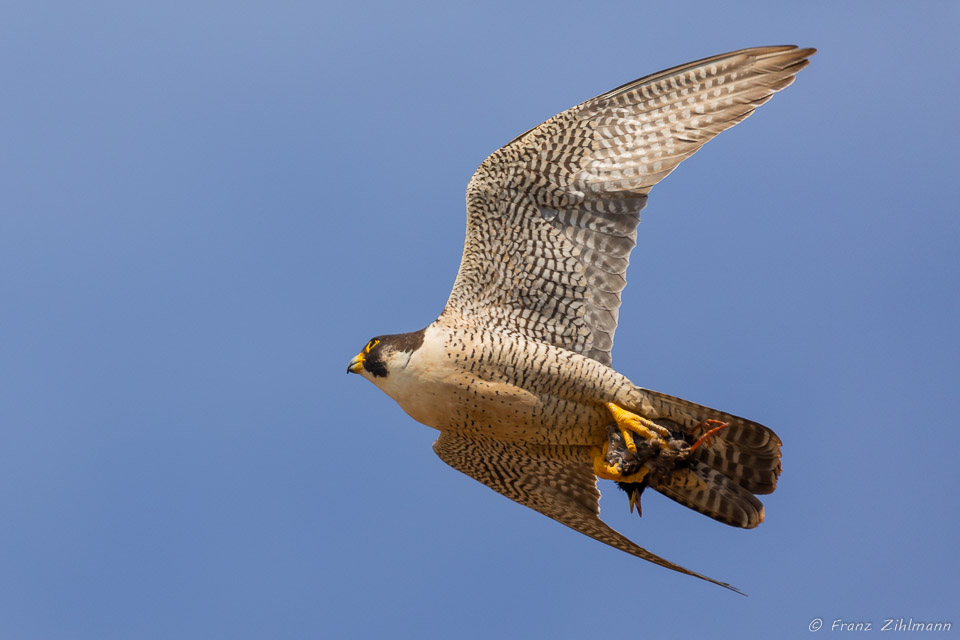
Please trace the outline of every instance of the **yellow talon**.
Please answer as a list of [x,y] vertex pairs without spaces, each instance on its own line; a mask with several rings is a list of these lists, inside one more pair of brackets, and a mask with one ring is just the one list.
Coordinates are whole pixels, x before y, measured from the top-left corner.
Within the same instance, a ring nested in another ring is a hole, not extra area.
[[605,443],[603,447],[595,448],[593,452],[593,466],[594,474],[601,479],[614,480],[618,479],[620,475],[616,467],[609,464],[606,460],[609,444]]
[[641,482],[650,470],[645,466],[635,473],[626,476],[622,474],[618,466],[609,464],[606,459],[609,443],[605,443],[603,447],[594,448],[593,459],[593,470],[595,475],[600,478],[619,482],[634,483]]
[[623,436],[625,445],[631,453],[636,454],[637,450],[633,437],[633,433],[639,435],[646,439],[655,441],[662,448],[668,447],[666,439],[672,434],[666,429],[650,420],[623,409],[614,403],[607,402],[603,405],[609,410]]
[[[672,437],[670,431],[648,419],[626,410],[611,402],[603,403],[611,414],[622,437],[624,446],[630,454],[639,455],[634,435],[638,435],[664,449],[669,448],[668,439]],[[611,444],[607,442],[593,449],[593,471],[598,478],[626,483],[641,483],[651,469],[644,464],[634,473],[625,475],[620,464],[611,464],[607,458]],[[639,508],[639,498],[635,501]]]

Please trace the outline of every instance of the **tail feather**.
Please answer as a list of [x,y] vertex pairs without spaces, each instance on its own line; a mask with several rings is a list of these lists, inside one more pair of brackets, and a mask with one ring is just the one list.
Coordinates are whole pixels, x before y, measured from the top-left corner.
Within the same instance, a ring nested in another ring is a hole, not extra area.
[[764,508],[762,503],[749,491],[734,482],[722,473],[697,461],[687,467],[675,470],[668,478],[651,478],[649,486],[670,498],[705,515],[729,525],[746,528],[754,528],[764,520]]
[[[668,473],[650,475],[649,486],[676,501],[722,522],[735,526],[753,528],[764,520],[763,504],[753,495],[773,493],[781,470],[781,440],[772,430],[758,423],[662,393],[642,389],[644,414],[670,430],[676,438],[684,440],[691,445],[710,428],[709,420],[722,422],[729,425],[711,437],[710,442],[695,448],[686,460]],[[630,493],[629,487],[622,487]]]

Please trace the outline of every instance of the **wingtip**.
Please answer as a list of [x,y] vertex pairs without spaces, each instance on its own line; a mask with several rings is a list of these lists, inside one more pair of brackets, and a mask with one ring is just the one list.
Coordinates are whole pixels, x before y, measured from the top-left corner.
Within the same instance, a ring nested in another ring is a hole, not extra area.
[[[778,45],[754,47],[751,49],[775,54],[790,51],[795,52],[796,54],[806,56],[815,54],[818,49],[811,47],[800,47],[797,45],[792,44],[788,45]],[[749,51],[750,49],[746,49],[745,51]]]
[[720,586],[724,588],[732,591],[740,595],[745,597],[749,597],[747,593],[744,592],[738,588],[728,583],[722,582],[708,577],[703,575],[694,573],[693,575],[713,584]]

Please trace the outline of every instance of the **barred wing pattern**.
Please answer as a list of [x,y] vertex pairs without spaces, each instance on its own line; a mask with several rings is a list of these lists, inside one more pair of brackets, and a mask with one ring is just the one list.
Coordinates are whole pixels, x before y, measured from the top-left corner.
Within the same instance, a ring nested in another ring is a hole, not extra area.
[[637,226],[650,188],[720,132],[742,121],[776,92],[791,84],[815,50],[781,46],[746,49],[697,61],[637,80],[572,108],[530,130],[488,157],[472,177],[467,189],[467,231],[461,266],[440,322],[502,327],[609,364],[629,256],[635,244]]
[[447,464],[512,500],[537,511],[571,528],[606,544],[640,558],[678,572],[697,577],[740,593],[735,587],[694,572],[658,556],[637,545],[599,519],[599,503],[600,493],[596,485],[597,479],[589,464],[578,464],[565,460],[560,447],[526,445],[518,443],[507,443],[479,437],[475,438],[443,431],[433,445],[434,451]]

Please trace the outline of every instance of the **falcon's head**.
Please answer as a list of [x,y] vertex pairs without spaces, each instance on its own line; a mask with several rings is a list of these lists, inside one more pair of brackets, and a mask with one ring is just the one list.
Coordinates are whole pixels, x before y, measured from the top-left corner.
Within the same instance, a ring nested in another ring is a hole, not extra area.
[[422,345],[424,330],[402,334],[379,336],[372,338],[358,355],[353,358],[348,365],[347,372],[359,374],[369,379],[384,378],[388,376],[391,371],[396,371],[405,367],[409,361],[411,354]]

